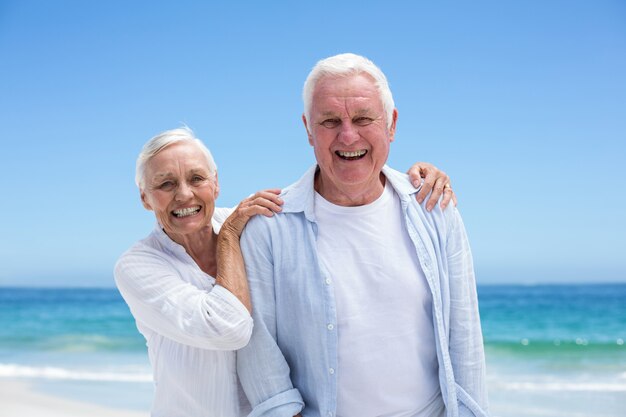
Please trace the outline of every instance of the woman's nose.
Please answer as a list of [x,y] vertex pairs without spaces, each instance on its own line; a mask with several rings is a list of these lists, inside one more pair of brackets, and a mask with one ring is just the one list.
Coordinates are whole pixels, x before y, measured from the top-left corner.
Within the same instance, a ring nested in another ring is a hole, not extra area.
[[177,188],[175,196],[176,201],[184,201],[192,197],[193,195],[192,191],[190,186],[184,182],[182,182]]

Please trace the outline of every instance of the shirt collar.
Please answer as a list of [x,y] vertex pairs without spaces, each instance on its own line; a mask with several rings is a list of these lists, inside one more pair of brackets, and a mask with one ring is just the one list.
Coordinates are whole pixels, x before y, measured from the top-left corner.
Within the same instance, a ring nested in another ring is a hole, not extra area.
[[[283,190],[281,197],[284,201],[282,209],[282,213],[294,213],[303,212],[308,221],[315,222],[314,211],[314,197],[315,193],[314,188],[314,183],[315,175],[318,170],[318,166],[313,164],[300,179]],[[396,193],[405,201],[409,199],[412,195],[418,192],[421,186],[415,188],[408,179],[407,175],[394,170],[385,165],[382,170],[383,173]]]
[[188,255],[184,247],[171,239],[164,231],[162,226],[157,222],[154,229],[153,233],[159,243],[164,249],[173,254],[179,255],[177,256],[179,257],[192,259]]

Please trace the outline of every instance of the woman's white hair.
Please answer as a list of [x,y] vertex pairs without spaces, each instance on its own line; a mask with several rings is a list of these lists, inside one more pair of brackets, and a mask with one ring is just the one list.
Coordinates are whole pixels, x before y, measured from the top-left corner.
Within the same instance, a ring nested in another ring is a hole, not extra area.
[[390,129],[393,119],[393,112],[395,108],[394,100],[384,73],[371,61],[365,57],[350,53],[345,53],[323,59],[317,62],[309,74],[304,84],[303,91],[304,113],[309,123],[314,89],[318,81],[325,77],[334,77],[355,75],[365,73],[372,77],[379,92],[383,107],[386,114],[387,128]]
[[206,157],[210,173],[213,177],[217,172],[217,167],[210,151],[200,139],[196,138],[192,130],[185,126],[180,128],[165,131],[150,139],[143,147],[137,159],[136,166],[136,171],[135,182],[141,191],[144,187],[144,177],[147,162],[154,156],[167,147],[173,144],[184,141],[190,142],[196,145],[203,153]]

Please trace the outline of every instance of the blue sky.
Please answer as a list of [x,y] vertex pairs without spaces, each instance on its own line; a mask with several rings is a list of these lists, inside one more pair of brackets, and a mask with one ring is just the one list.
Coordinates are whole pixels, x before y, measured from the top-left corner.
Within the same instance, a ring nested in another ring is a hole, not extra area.
[[181,2],[109,1],[105,2],[0,0],[0,109],[3,193],[0,208],[0,285],[29,285],[112,286],[112,267],[120,253],[153,229],[153,215],[142,208],[133,181],[135,159],[143,143],[160,131],[187,124],[208,144],[218,162],[221,190],[219,205],[233,205],[256,189],[286,186],[298,178],[314,160],[301,123],[301,86],[310,68],[320,59],[341,52],[355,52],[371,58],[387,73],[400,115],[389,164],[404,171],[415,160],[431,161],[451,174],[472,245],[479,283],[521,283],[626,281],[626,151],[626,3],[621,1],[329,2]]

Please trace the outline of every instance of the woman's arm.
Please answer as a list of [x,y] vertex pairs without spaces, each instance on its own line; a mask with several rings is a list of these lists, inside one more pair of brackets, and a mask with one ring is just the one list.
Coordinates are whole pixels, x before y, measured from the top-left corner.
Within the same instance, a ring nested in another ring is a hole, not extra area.
[[247,278],[240,246],[240,237],[244,227],[250,218],[255,215],[260,214],[270,217],[281,210],[282,200],[277,196],[281,193],[279,189],[268,189],[257,193],[241,202],[231,215],[227,219],[222,226],[218,237],[217,264],[218,262],[216,283],[227,289],[241,301],[248,311],[252,312]]
[[143,244],[138,244],[120,258],[115,267],[115,279],[118,289],[125,300],[138,324],[179,343],[204,349],[225,350],[233,350],[244,346],[248,341],[252,331],[252,319],[247,309],[235,296],[222,286],[216,285],[210,290],[202,289],[182,279],[180,266],[176,266],[176,260],[168,258],[164,252]]
[[272,215],[272,211],[279,211],[281,202],[278,196],[279,190],[270,190],[256,194],[243,201],[222,226],[223,238],[218,237],[218,270],[215,286],[208,291],[197,287],[182,279],[179,270],[165,253],[144,244],[138,244],[122,256],[115,267],[116,284],[137,322],[164,336],[183,344],[207,349],[232,350],[241,348],[248,342],[252,329],[252,322],[247,282],[239,245],[239,237],[244,225],[250,217],[256,214]]

